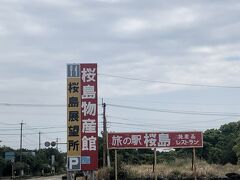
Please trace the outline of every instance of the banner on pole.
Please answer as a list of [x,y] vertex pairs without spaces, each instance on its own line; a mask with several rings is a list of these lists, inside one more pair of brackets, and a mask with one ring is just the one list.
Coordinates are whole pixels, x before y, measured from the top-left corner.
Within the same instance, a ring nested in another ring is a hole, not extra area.
[[111,149],[126,149],[151,148],[194,148],[203,147],[203,137],[202,132],[198,132],[194,131],[192,132],[137,132],[115,133],[108,133],[108,148]]
[[98,114],[97,91],[97,64],[80,64],[81,84],[81,156],[82,170],[97,170],[98,164]]
[[67,145],[68,167],[68,171],[81,170],[98,170],[98,125],[97,92],[97,64],[68,64],[67,67]]

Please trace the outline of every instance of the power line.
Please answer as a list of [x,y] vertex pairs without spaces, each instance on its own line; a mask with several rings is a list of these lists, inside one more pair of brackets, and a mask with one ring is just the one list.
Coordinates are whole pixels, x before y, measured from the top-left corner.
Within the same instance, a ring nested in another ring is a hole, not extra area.
[[[68,105],[58,104],[40,104],[24,103],[8,103],[0,102],[0,106],[10,106],[25,107],[62,107],[66,108],[67,106]],[[98,106],[101,106],[101,104],[98,104]]]
[[21,111],[22,112],[12,111],[0,111],[0,114],[11,114],[11,116],[18,116],[20,113],[20,115],[29,116],[37,115],[40,116],[61,116],[65,114],[63,113],[51,113],[43,112],[45,113],[41,112],[26,112],[28,113]]
[[143,126],[148,126],[161,125],[159,124],[146,124],[148,123],[141,124],[129,123],[115,122],[111,121],[108,123],[113,124],[127,125],[138,126],[142,127]]
[[[187,105],[196,106],[194,105],[207,106],[209,105],[214,106],[239,106],[240,104],[205,104],[187,103],[179,103],[177,102],[169,103],[157,101],[142,101],[124,100],[118,100],[116,101],[130,102],[143,103],[141,102],[148,103],[162,103],[166,104],[183,105]],[[19,104],[13,103],[1,103],[0,101],[0,106],[17,107],[62,107],[66,108],[68,106],[61,104],[35,104],[23,103]],[[3,112],[0,112],[0,113],[4,113],[11,114],[11,113],[18,114],[27,114],[23,112],[11,111],[8,112],[6,111]],[[42,114],[42,113],[39,115],[61,115],[64,113],[46,113]],[[29,113],[29,112],[27,113],[31,115],[40,114],[37,112],[33,112]],[[99,107],[102,104],[98,104]],[[97,115],[100,116],[102,116],[102,114]],[[5,124],[9,125],[8,123]],[[110,98],[105,98],[108,99]],[[113,101],[115,101],[114,99]],[[0,124],[2,124],[1,122]]]
[[162,100],[161,101],[155,100],[147,100],[143,99],[145,100],[137,99],[138,100],[134,99],[121,99],[115,98],[117,99],[113,98],[106,98],[104,99],[109,99],[109,101],[114,102],[133,103],[137,103],[152,104],[156,104],[173,105],[178,105],[195,106],[233,106],[237,107],[235,106],[240,106],[240,104],[238,103],[234,104],[230,103],[232,104],[226,103],[228,104],[211,103],[203,103],[187,102],[173,102],[169,101],[171,102],[164,100],[166,101]]
[[10,123],[5,123],[1,122],[0,125],[4,125],[17,126],[20,124],[18,123],[13,124],[15,123],[12,124]]
[[[44,128],[24,128],[24,130],[34,130],[47,129],[62,129],[67,127],[46,127]],[[18,129],[14,129],[2,128],[4,129],[0,129],[0,131],[11,131],[20,130]]]
[[29,127],[25,129],[40,129],[53,128],[62,128],[67,126],[67,124],[64,125],[58,126],[53,125],[41,126],[43,125],[39,126],[31,126],[27,125],[26,127]]
[[162,81],[146,79],[135,78],[123,76],[117,75],[106,74],[100,73],[102,74],[97,74],[100,75],[105,76],[118,78],[130,80],[136,81],[149,82],[153,82],[163,84],[173,85],[188,86],[199,87],[216,88],[224,88],[239,89],[240,87],[240,86],[233,86],[221,85],[217,85],[201,84],[184,83],[176,82],[172,82]]
[[0,106],[14,106],[29,107],[66,107],[66,105],[54,104],[37,104],[23,103],[0,103]]
[[[143,130],[143,131],[148,131],[150,129],[144,128],[144,126],[142,126],[143,128],[140,127],[136,127],[134,126],[134,128],[135,130]],[[128,125],[123,125],[122,123],[121,125],[126,126],[126,127],[124,127],[124,129],[130,129],[132,131],[133,130],[133,127]],[[120,125],[120,124],[119,124]],[[111,131],[110,132],[111,132]]]
[[[67,133],[67,130],[61,130],[57,131],[51,131],[45,132],[41,131],[41,134],[45,135],[46,134],[62,133]],[[0,135],[18,135],[19,137],[19,134],[15,133],[0,133]],[[23,135],[35,135],[39,134],[39,132],[36,132],[32,133],[23,133]],[[101,126],[98,126],[98,128],[101,128]],[[47,129],[45,128],[39,128],[42,129]],[[64,127],[67,128],[67,127],[68,126]],[[18,130],[20,129],[15,129]],[[49,129],[51,129],[50,127]]]
[[25,135],[23,141],[28,145],[32,145],[36,146],[37,145],[32,143],[34,142],[36,142],[32,140],[26,136]]
[[[152,123],[148,123],[142,122],[142,124],[138,123],[127,123],[123,122],[107,121],[111,124],[119,124],[126,125],[141,126],[167,126],[167,127],[169,126],[170,127],[178,125],[178,126],[181,125],[185,125],[183,126],[190,125],[193,123],[211,122],[222,120],[227,119],[225,118],[221,118],[217,119],[203,121],[187,122],[167,124]],[[124,118],[124,120],[127,120],[131,122],[134,120],[132,119],[128,119]],[[119,119],[123,119],[121,118],[116,118]],[[113,117],[115,116],[111,116],[109,117]]]
[[[65,132],[66,134],[66,130],[64,131],[59,131],[45,132],[41,132],[41,134],[46,134],[59,133]],[[35,133],[23,133],[23,135],[36,135],[39,133],[37,132]],[[18,135],[20,134],[11,133],[13,134],[9,133],[10,134],[6,133],[8,134],[0,134],[1,135]]]
[[[169,123],[170,122],[176,121],[175,122],[177,121],[175,120],[166,120],[165,118],[165,120],[146,118],[148,119],[140,119],[140,121],[144,121],[144,122],[152,120],[155,121],[164,121],[168,122],[168,124],[163,124],[151,123],[151,125],[170,126],[169,125],[173,126],[174,125],[182,125],[191,123],[192,124],[196,124],[206,122],[214,122],[228,119],[230,117],[223,117],[225,118],[220,118],[208,120],[204,120],[190,121],[186,122],[186,120],[179,120],[181,121],[185,121],[183,122],[179,122],[178,120],[178,123]],[[129,121],[131,122],[139,120],[139,118],[128,118],[116,116],[107,116],[107,117],[115,119],[124,120],[129,122]],[[148,123],[143,123],[146,124],[150,124]],[[112,120],[111,122],[113,122]]]
[[[124,129],[131,129],[132,132],[132,129],[136,129],[148,131],[153,131],[154,128],[154,131],[161,129],[159,130],[163,131],[177,131],[182,130],[189,131],[189,127],[183,126],[176,126],[178,127],[174,126],[164,127],[159,127],[154,125],[154,126],[147,127],[146,125],[142,124],[134,125],[136,124],[128,123],[115,123],[113,124],[118,124],[118,126],[124,126]],[[204,130],[209,129],[209,125],[204,126],[203,124],[203,126],[193,127],[191,127],[191,130],[197,130],[195,129],[199,130],[201,129]]]
[[[164,124],[166,125],[156,124],[147,123],[141,124],[129,123],[115,122],[111,121],[110,124],[124,125],[128,126],[132,126],[137,127],[135,126],[142,127],[150,127],[152,128],[165,127],[165,128],[168,127],[170,128],[178,126],[176,127],[179,128],[185,128],[190,126],[191,127],[192,127],[190,123],[189,126],[182,124],[177,125],[171,124],[168,125]],[[204,126],[207,124],[201,124],[203,125],[198,125],[198,127],[200,126]],[[183,125],[184,126],[179,126],[179,125]]]
[[112,104],[107,104],[108,106],[120,108],[129,109],[138,110],[147,111],[156,112],[167,113],[178,114],[195,115],[212,116],[228,116],[239,117],[240,115],[239,113],[230,113],[214,112],[208,112],[192,111],[187,111],[183,110],[181,111],[177,110],[163,109],[157,109],[141,107],[131,106],[122,105]]

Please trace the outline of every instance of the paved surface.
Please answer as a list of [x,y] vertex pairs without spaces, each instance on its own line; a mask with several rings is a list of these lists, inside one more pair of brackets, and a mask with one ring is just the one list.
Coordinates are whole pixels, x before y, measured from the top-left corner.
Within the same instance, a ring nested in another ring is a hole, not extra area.
[[56,175],[58,176],[54,176],[42,177],[36,177],[30,179],[43,180],[61,180],[63,175]]

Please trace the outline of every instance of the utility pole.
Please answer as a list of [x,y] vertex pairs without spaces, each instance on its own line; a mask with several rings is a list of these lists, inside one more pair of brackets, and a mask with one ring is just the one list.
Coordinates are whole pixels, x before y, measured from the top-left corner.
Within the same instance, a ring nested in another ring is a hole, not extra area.
[[56,148],[58,151],[58,138],[56,138]]
[[[103,98],[102,100],[103,112],[103,167],[106,167],[106,158],[107,160],[107,166],[110,167],[110,159],[109,150],[107,148],[107,127],[106,112],[106,103],[103,102]],[[107,154],[107,159],[106,157]]]
[[106,167],[106,150],[107,152],[106,143],[106,133],[107,129],[106,124],[106,113],[105,115],[106,111],[105,113],[106,108],[106,104],[104,103],[103,102],[103,98],[102,100],[103,114],[103,167]]
[[20,162],[22,162],[22,133],[23,123],[24,125],[23,121],[19,124],[21,125],[20,136]]
[[39,130],[39,151],[41,148],[41,132]]

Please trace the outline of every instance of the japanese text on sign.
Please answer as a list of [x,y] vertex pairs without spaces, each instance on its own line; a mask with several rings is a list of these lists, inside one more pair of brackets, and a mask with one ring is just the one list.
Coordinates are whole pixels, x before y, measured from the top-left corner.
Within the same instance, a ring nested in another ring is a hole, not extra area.
[[97,169],[98,161],[98,140],[97,142],[98,134],[98,128],[97,101],[97,65],[95,64],[81,64],[80,66],[81,84],[81,155],[85,157],[85,162],[82,166],[82,170],[93,170]]
[[170,148],[199,147],[203,147],[202,132],[146,132],[136,133],[130,132],[132,133],[109,133],[108,136],[108,148],[110,149],[133,148],[151,148],[160,147],[158,148],[165,147]]
[[97,64],[68,64],[67,67],[67,132],[67,154],[69,161],[69,165],[68,170],[76,170],[80,168],[82,170],[97,170],[98,166],[98,122],[97,99]]
[[80,65],[78,64],[69,64],[67,67],[67,76],[68,74],[67,83],[67,155],[70,156],[74,156],[76,157],[81,156],[81,147],[80,149],[81,144],[80,140],[81,136],[80,131],[81,124],[80,115],[80,103],[81,99],[80,88]]

